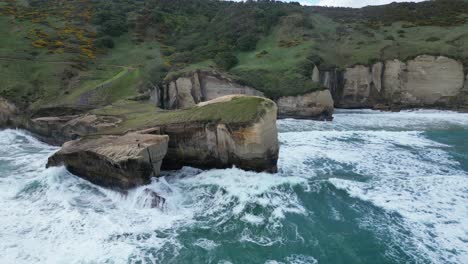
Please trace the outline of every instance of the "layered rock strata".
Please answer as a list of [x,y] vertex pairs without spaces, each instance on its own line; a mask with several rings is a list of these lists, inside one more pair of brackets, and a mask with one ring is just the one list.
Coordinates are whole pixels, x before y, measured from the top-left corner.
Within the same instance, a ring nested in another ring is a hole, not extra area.
[[[398,60],[388,60],[384,62],[379,62],[371,66],[358,65],[346,69],[342,74],[342,80],[335,74],[333,80],[322,78],[321,83],[331,90],[336,107],[343,108],[386,108],[393,109],[416,108],[433,108],[454,109],[465,108],[468,102],[459,98],[464,96],[464,88],[466,80],[462,63],[456,60],[442,56],[422,55],[406,62]],[[320,75],[332,75],[329,71]],[[342,85],[335,85],[342,81]]]
[[127,189],[150,183],[150,176],[159,176],[162,161],[167,151],[169,136],[130,133],[123,136],[101,136],[87,137],[65,143],[59,151],[49,158],[47,167],[58,166],[64,165],[71,172],[98,185],[112,188],[123,189]]
[[[194,71],[181,76],[165,84],[162,88],[153,93],[153,101],[159,106],[166,109],[184,109],[189,108],[199,103],[215,99],[223,96],[239,94],[266,97],[263,93],[253,88],[240,84],[232,78],[214,71]],[[317,91],[303,95],[283,97],[276,100],[278,105],[280,117],[304,118],[320,120],[330,120],[333,112],[333,103],[331,99],[331,95],[329,91]],[[320,78],[320,73],[318,68],[314,67],[312,76],[312,80],[318,82]]]

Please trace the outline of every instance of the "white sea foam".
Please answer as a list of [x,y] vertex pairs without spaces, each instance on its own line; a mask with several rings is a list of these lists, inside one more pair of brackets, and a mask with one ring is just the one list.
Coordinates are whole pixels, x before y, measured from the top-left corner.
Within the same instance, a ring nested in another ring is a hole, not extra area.
[[[267,228],[275,229],[280,225],[280,221],[286,213],[306,213],[293,189],[294,185],[305,185],[306,181],[302,178],[247,172],[237,169],[203,171],[189,168],[173,172],[149,185],[131,191],[126,195],[98,187],[72,175],[63,168],[44,169],[48,156],[58,149],[41,143],[23,132],[14,130],[0,131],[0,161],[7,167],[0,179],[0,238],[0,263],[102,263],[110,261],[117,263],[133,263],[138,261],[156,263],[167,254],[177,255],[181,247],[177,231],[184,226],[216,226],[234,217],[255,224],[265,224]],[[147,187],[168,199],[164,210],[150,208],[145,201]],[[215,248],[218,244],[213,241],[200,239],[194,244],[207,250]],[[254,208],[262,208],[264,219],[253,215]],[[264,238],[252,236],[253,243],[262,243]],[[146,253],[147,248],[153,248],[157,255]],[[244,236],[239,233],[239,240]]]
[[432,176],[412,177],[405,179],[397,178],[391,179],[383,179],[364,183],[340,179],[330,179],[331,183],[338,188],[345,190],[352,196],[372,203],[387,210],[399,213],[404,217],[404,223],[413,236],[413,243],[419,246],[418,250],[421,250],[431,258],[434,263],[468,263],[468,176],[462,175],[460,176]]
[[[428,139],[423,131],[429,129],[451,129],[468,128],[468,115],[449,112],[431,111],[420,111],[397,113],[387,113],[372,111],[346,111],[337,113],[334,122],[321,122],[290,120],[279,120],[281,150],[279,163],[280,173],[274,175],[248,172],[237,169],[203,171],[191,168],[172,172],[146,186],[131,191],[125,195],[98,187],[72,175],[63,168],[44,169],[47,157],[57,149],[39,142],[24,132],[13,130],[0,130],[0,263],[158,263],[167,256],[177,256],[185,246],[179,236],[181,231],[194,227],[202,229],[235,229],[227,224],[234,219],[241,231],[230,239],[244,243],[266,247],[288,243],[281,230],[291,214],[313,218],[313,213],[307,210],[296,190],[314,191],[311,180],[331,177],[330,183],[352,196],[401,215],[403,225],[418,246],[417,250],[427,254],[435,262],[467,262],[467,228],[467,175],[448,153],[451,147]],[[145,188],[149,188],[167,198],[166,207],[162,210],[149,208]],[[223,242],[199,236],[191,245],[213,252],[223,246]],[[282,259],[270,260],[279,263],[318,263],[313,256],[294,254]],[[331,208],[333,221],[341,221],[345,218],[337,208]],[[304,241],[304,234],[296,233],[297,241]],[[397,238],[391,243],[407,243]]]
[[[377,113],[370,111],[362,116],[360,112],[354,115],[352,110],[350,114],[337,115],[336,130],[332,131],[314,130],[307,132],[288,132],[281,135],[285,144],[301,146],[300,138],[305,139],[313,149],[305,148],[313,153],[304,158],[316,160],[322,157],[325,163],[315,169],[339,177],[338,163],[359,175],[372,177],[364,182],[335,178],[328,180],[335,186],[346,191],[352,196],[374,204],[389,211],[402,215],[405,229],[410,232],[412,243],[416,244],[415,250],[427,255],[433,263],[468,263],[468,173],[460,168],[460,164],[448,153],[451,147],[426,138],[421,129],[447,129],[458,125],[464,129],[468,128],[468,115],[435,111],[420,111],[401,113]],[[351,130],[341,131],[341,125]],[[384,128],[390,131],[374,130]]]
[[200,238],[193,244],[204,249],[208,251],[212,250],[219,246],[220,245],[211,240],[203,238]]

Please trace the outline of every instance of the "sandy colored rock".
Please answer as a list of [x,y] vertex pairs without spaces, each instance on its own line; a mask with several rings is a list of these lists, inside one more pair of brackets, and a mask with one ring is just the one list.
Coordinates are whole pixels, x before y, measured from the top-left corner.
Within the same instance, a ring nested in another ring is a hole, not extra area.
[[240,122],[236,121],[224,121],[220,118],[207,121],[194,121],[169,123],[153,127],[143,131],[147,133],[169,135],[170,138],[168,152],[163,162],[163,169],[179,169],[184,166],[190,166],[204,169],[215,168],[229,168],[233,166],[246,170],[276,172],[279,148],[278,141],[278,133],[276,125],[277,113],[277,107],[274,102],[266,98],[237,95],[229,95],[206,102],[200,103],[197,107],[201,112],[203,108],[218,108],[222,113],[224,104],[237,104],[235,100],[254,99],[259,102],[254,114],[250,113],[243,113],[248,109],[237,109],[240,115],[252,115],[253,119]]
[[315,64],[314,67],[312,74],[312,81],[317,83],[320,82],[320,72],[317,66]]
[[130,133],[123,136],[94,136],[66,142],[59,151],[49,158],[47,167],[65,165],[69,171],[100,186],[122,189],[127,189],[149,183],[151,176],[158,176],[159,174],[162,161],[167,151],[169,137],[162,135],[153,135],[134,133]]
[[282,117],[296,117],[312,119],[325,120],[331,120],[334,109],[334,103],[331,94],[329,90],[323,90],[321,91],[314,92],[303,95],[295,96],[281,97],[277,102],[279,110],[279,115]]
[[386,107],[392,109],[427,107],[433,107],[451,109],[459,109],[461,100],[458,97],[460,96],[464,85],[465,77],[463,70],[463,66],[461,62],[442,56],[437,56],[421,55],[405,63],[399,60],[388,60],[383,63],[380,62],[368,67],[361,65],[346,69],[344,76],[344,83],[343,88],[332,92],[336,106],[347,108]]
[[230,78],[217,72],[204,72],[195,71],[179,77],[165,85],[165,92],[166,96],[161,100],[158,101],[159,106],[166,109],[187,109],[201,102],[209,101],[223,96],[237,94],[259,96],[264,96],[262,93],[250,87],[239,84]]
[[372,77],[372,83],[377,91],[377,92],[381,92],[382,90],[382,80],[384,68],[384,64],[381,62],[377,62],[379,63],[375,63],[372,67],[371,73]]
[[0,98],[0,126],[3,127],[8,126],[15,125],[16,121],[15,121],[18,117],[18,110],[15,105],[11,103],[5,99],[1,97]]
[[40,117],[29,120],[24,126],[42,140],[53,145],[60,145],[67,141],[79,138],[79,137],[97,133],[102,130],[112,127],[118,126],[121,121],[119,118],[108,116],[100,116],[89,114],[85,114],[83,115]]
[[428,56],[420,56],[415,59],[408,62],[407,66],[408,78],[406,86],[406,90],[409,96],[403,99],[403,103],[416,104],[425,104],[430,105],[438,103],[446,103],[449,97],[452,97],[457,95],[463,87],[464,83],[463,65],[458,61],[441,56],[440,57]]
[[250,87],[241,85],[228,78],[221,75],[215,75],[205,74],[201,80],[201,84],[203,96],[203,101],[208,101],[222,96],[234,94],[238,94],[258,96],[264,96],[263,93]]
[[347,68],[344,75],[344,85],[342,93],[342,98],[340,98],[339,104],[347,108],[355,108],[364,107],[369,105],[369,98],[371,90],[372,76],[370,68],[362,65],[358,65],[351,68]]

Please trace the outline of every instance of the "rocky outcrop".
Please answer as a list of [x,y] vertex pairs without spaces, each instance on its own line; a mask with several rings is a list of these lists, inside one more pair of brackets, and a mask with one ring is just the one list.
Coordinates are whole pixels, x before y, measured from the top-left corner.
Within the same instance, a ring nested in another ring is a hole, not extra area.
[[[278,143],[276,122],[277,114],[277,108],[274,102],[268,99],[256,97],[260,106],[254,119],[246,121],[231,121],[218,118],[206,121],[196,120],[181,123],[179,122],[158,125],[143,131],[143,133],[160,134],[168,135],[170,139],[168,152],[163,162],[163,168],[168,170],[179,169],[184,166],[190,166],[204,169],[211,168],[229,168],[233,166],[246,170],[276,172],[279,147]],[[254,98],[235,95],[217,98],[209,102],[202,103],[189,110],[196,115],[200,112],[204,112],[203,108],[219,108],[221,112],[224,108],[232,111],[239,111],[239,115],[251,115],[250,110],[245,108],[239,103],[239,109],[233,110],[228,104],[236,105],[241,100],[250,100]]]
[[[263,93],[250,87],[238,83],[232,78],[214,71],[195,71],[179,77],[165,84],[163,88],[157,92],[153,92],[153,100],[161,107],[167,109],[187,109],[201,102],[209,101],[224,96],[237,94],[259,96],[264,97]],[[297,96],[283,97],[277,100],[280,117],[303,118],[322,120],[330,120],[333,112],[333,103],[330,104],[331,97],[329,92],[319,91]],[[312,81],[320,82],[320,72],[317,66],[315,66],[312,73]]]
[[5,99],[0,97],[0,126],[3,127],[13,126],[17,123],[18,123],[19,116],[19,112],[15,105],[11,103]]
[[247,86],[242,85],[236,82],[232,78],[214,71],[194,71],[186,74],[166,83],[153,97],[154,102],[159,106],[165,109],[184,109],[192,107],[201,102],[203,102],[227,95],[238,94],[258,96],[263,96],[263,93]]
[[65,165],[68,170],[76,175],[102,186],[120,189],[127,189],[150,183],[150,176],[158,176],[163,158],[166,154],[169,139],[168,136],[154,135],[148,135],[135,133],[131,133],[123,136],[99,136],[83,138],[65,143],[59,151],[49,158],[47,167]]
[[334,111],[334,104],[333,99],[329,90],[323,90],[319,91],[305,94],[305,95],[282,97],[277,100],[279,111],[279,116],[282,117],[304,118],[308,119],[325,120],[332,120],[332,115]]
[[[369,66],[358,65],[346,69],[343,74],[344,84],[340,87],[330,88],[335,102],[335,106],[342,108],[372,108],[381,107],[394,109],[428,107],[451,109],[459,109],[468,103],[458,98],[462,92],[465,78],[462,63],[453,59],[441,56],[422,55],[406,62],[398,60],[390,60]],[[325,82],[325,78],[320,81]]]
[[463,90],[466,92],[468,91],[468,74],[467,74],[465,79],[464,88]]
[[317,66],[315,64],[314,66],[311,79],[312,79],[313,82],[318,83],[320,82],[320,72]]
[[22,126],[37,136],[43,141],[53,145],[60,145],[67,141],[77,139],[77,138],[91,134],[95,134],[110,127],[115,127],[121,122],[121,118],[110,116],[99,116],[91,114],[84,114],[82,115],[50,116],[34,118],[26,121]]
[[[103,135],[123,135],[130,132],[145,135],[169,135],[168,151],[161,166],[165,169],[178,169],[184,166],[191,166],[204,169],[217,168],[229,168],[233,166],[247,170],[275,172],[277,168],[278,151],[279,151],[276,122],[277,108],[274,102],[266,98],[238,95],[221,97],[184,110],[170,111],[154,111],[149,103],[129,101],[105,107],[102,111],[97,109],[87,114],[76,116],[50,117],[39,117],[28,122],[29,130],[34,132],[41,139],[47,142],[54,142],[60,144],[73,138],[82,138],[71,145],[74,154],[67,153],[69,148],[66,142],[63,150],[67,155],[56,156],[51,160],[50,164],[68,163],[56,157],[70,157],[77,165],[69,162],[71,171],[80,175],[89,175],[88,170],[98,170],[98,163],[108,161],[99,156],[95,157],[99,151],[94,147],[89,151],[81,151],[82,147],[78,148],[76,144],[88,147],[87,140],[93,139],[105,140],[101,143],[95,141],[90,145],[119,145],[115,143],[106,143],[108,139]],[[94,159],[98,159],[95,163],[90,162],[91,169],[79,172],[75,167],[83,165],[84,160]],[[109,184],[95,179],[95,183],[107,186]],[[112,169],[109,165],[104,165],[106,171]],[[117,138],[116,143],[124,139]],[[111,183],[116,186],[120,183]]]
[[395,61],[386,62],[389,68],[393,67],[395,68],[384,75],[385,93],[385,97],[391,104],[399,104],[410,107],[445,106],[449,105],[451,98],[456,97],[462,90],[464,83],[463,65],[457,61],[446,57],[420,56],[412,60],[408,61],[406,64]]

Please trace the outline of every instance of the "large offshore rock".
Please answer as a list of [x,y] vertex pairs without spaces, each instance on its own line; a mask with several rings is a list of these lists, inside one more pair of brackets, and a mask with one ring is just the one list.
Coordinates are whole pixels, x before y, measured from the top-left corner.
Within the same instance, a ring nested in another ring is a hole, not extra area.
[[[97,137],[101,134],[111,134],[120,135],[132,132],[143,134],[162,135],[169,135],[168,150],[162,165],[162,169],[178,169],[184,166],[191,166],[204,169],[217,168],[229,168],[233,166],[246,170],[275,172],[277,168],[277,163],[279,147],[278,142],[278,134],[276,125],[277,107],[275,103],[267,98],[250,96],[232,95],[201,103],[188,109],[171,111],[157,111],[155,107],[149,103],[130,101],[124,101],[99,109],[94,110],[82,117],[93,115],[98,120],[120,120],[112,125],[105,123],[97,129],[93,127],[101,123],[85,123],[91,126],[82,130],[90,133],[78,135],[86,139],[90,136]],[[44,130],[42,136],[47,138],[52,132]],[[64,129],[59,129],[56,133],[66,133]],[[68,133],[60,138],[69,137]]]
[[88,180],[92,183],[106,187],[122,189],[127,189],[150,183],[150,176],[158,176],[159,174],[162,161],[166,153],[169,139],[168,136],[158,135],[151,135],[134,133],[130,133],[123,136],[96,136],[83,138],[65,143],[59,151],[49,158],[47,167],[58,166],[65,165],[68,170],[74,174]]
[[162,169],[178,169],[184,166],[190,166],[204,169],[215,168],[229,168],[233,166],[246,170],[276,172],[279,148],[276,122],[277,116],[277,108],[274,102],[266,98],[236,95],[220,97],[185,110],[158,114],[160,119],[141,133],[166,134],[170,137],[168,152],[163,162]]
[[303,95],[282,97],[277,100],[279,111],[279,117],[288,117],[301,118],[321,120],[331,120],[334,109],[334,104],[332,96],[329,90],[324,90],[320,91],[313,92]]

